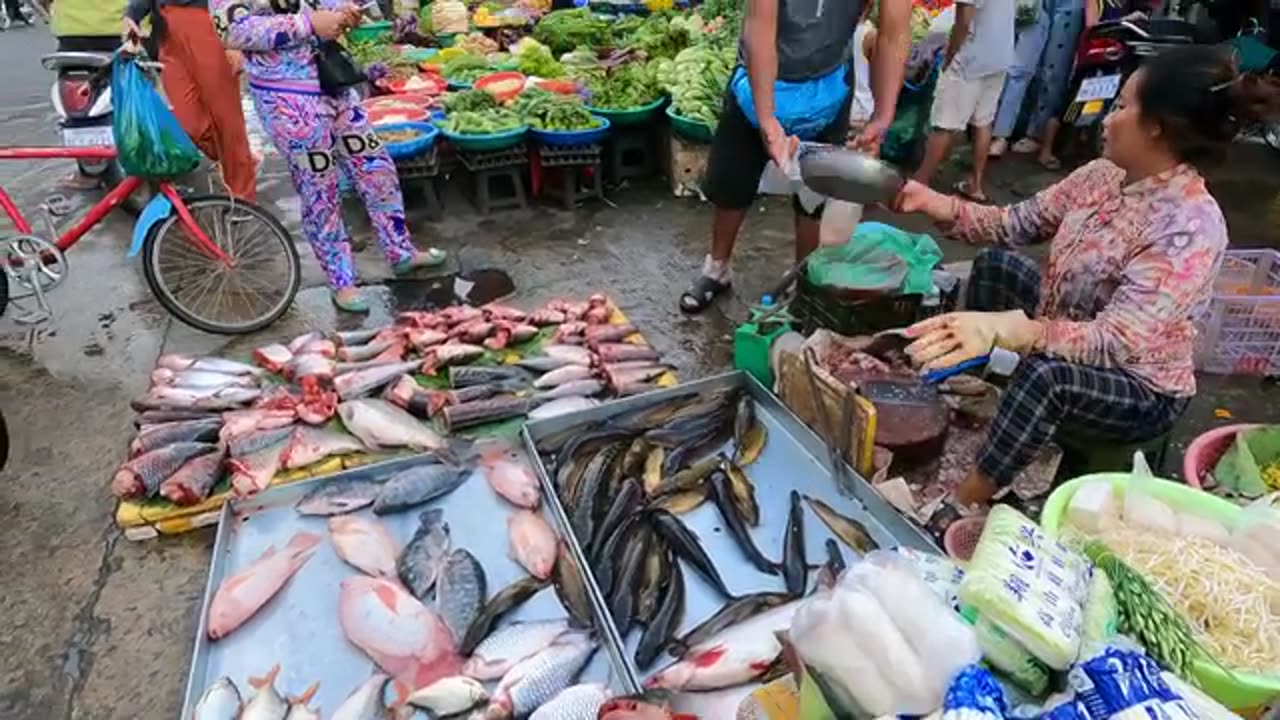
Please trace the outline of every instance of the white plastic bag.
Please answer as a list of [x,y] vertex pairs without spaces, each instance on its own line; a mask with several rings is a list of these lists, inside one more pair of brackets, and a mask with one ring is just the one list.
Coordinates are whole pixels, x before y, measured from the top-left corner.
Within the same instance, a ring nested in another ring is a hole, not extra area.
[[892,713],[894,706],[894,693],[874,663],[859,646],[854,628],[848,621],[834,591],[821,591],[803,602],[793,617],[790,633],[792,643],[807,669],[821,675],[823,680],[821,684],[829,695],[825,699],[831,708],[860,716],[878,716]]
[[824,207],[820,225],[820,246],[840,245],[848,242],[862,216],[862,205],[841,200],[829,199]]

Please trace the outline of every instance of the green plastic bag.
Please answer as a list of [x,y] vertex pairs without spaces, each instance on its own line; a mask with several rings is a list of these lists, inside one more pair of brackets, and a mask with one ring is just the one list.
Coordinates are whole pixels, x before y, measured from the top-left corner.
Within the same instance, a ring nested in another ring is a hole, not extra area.
[[128,175],[146,178],[170,178],[183,175],[196,169],[201,161],[201,154],[132,56],[117,54],[113,64],[111,85],[114,107],[113,134],[118,153],[118,161]]
[[863,222],[858,224],[849,241],[844,244],[820,248],[810,255],[806,264],[807,279],[815,285],[840,290],[859,290],[890,294],[930,294],[933,289],[932,272],[942,259],[942,252],[930,235],[911,233],[879,222]]
[[1268,488],[1263,479],[1261,469],[1280,458],[1280,426],[1269,425],[1238,432],[1234,441],[1215,466],[1213,474],[1215,480],[1228,489],[1242,496],[1252,498],[1260,497],[1270,490],[1279,488]]

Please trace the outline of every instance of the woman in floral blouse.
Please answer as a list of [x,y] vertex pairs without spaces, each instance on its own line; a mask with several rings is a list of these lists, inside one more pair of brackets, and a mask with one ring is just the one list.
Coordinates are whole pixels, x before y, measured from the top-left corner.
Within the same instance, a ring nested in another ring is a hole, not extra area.
[[[1104,159],[1092,162],[1027,201],[1003,209],[966,202],[910,181],[895,203],[898,211],[926,213],[948,234],[971,243],[1000,246],[981,253],[975,261],[967,295],[968,311],[947,314],[918,323],[908,333],[916,339],[907,351],[925,369],[949,366],[1000,347],[1023,355],[980,452],[976,469],[956,489],[955,498],[961,505],[986,504],[1059,432],[1123,442],[1140,442],[1168,432],[1196,391],[1192,354],[1195,311],[1207,301],[1228,240],[1224,218],[1197,168],[1221,158],[1241,123],[1274,110],[1278,95],[1270,81],[1237,75],[1232,56],[1216,47],[1196,46],[1166,52],[1130,76],[1104,126]],[[1010,248],[1046,241],[1052,243],[1046,269]]]

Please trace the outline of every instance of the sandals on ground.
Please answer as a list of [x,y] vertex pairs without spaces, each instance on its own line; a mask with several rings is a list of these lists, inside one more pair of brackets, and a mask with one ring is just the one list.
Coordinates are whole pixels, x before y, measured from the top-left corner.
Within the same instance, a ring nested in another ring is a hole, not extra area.
[[985,194],[975,191],[968,180],[962,180],[953,185],[953,191],[958,195],[970,201],[983,204],[987,204],[991,201]]
[[1037,152],[1040,147],[1040,143],[1033,139],[1024,137],[1020,139],[1011,146],[1011,150],[1015,153],[1022,154],[1028,154]]
[[334,306],[339,310],[344,312],[360,314],[366,314],[370,312],[370,308],[366,299],[360,291],[354,288],[350,288],[355,292],[348,293],[345,299],[340,295],[341,290],[335,290],[331,291],[330,298]]
[[732,286],[728,283],[724,283],[701,274],[680,297],[680,309],[687,314],[697,314],[709,307],[715,298],[727,292]]
[[436,267],[444,263],[447,258],[447,252],[436,248],[430,248],[424,251],[420,251],[411,257],[391,265],[393,272],[396,276],[408,274],[422,268]]
[[1055,157],[1051,156],[1048,158],[1038,158],[1037,161],[1044,169],[1051,171],[1059,171],[1062,167],[1061,161]]

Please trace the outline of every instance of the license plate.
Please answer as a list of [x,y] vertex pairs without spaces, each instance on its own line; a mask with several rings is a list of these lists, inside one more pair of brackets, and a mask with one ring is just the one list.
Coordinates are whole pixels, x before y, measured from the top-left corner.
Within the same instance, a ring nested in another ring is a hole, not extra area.
[[108,126],[101,127],[69,128],[62,130],[63,142],[65,147],[114,146],[112,127]]
[[1102,112],[1104,108],[1104,100],[1091,100],[1084,103],[1081,110],[1081,116],[1087,116],[1094,115]]
[[1120,74],[1109,75],[1089,78],[1083,80],[1075,98],[1075,102],[1084,103],[1091,101],[1102,101],[1109,100],[1117,95],[1119,91],[1121,78]]

